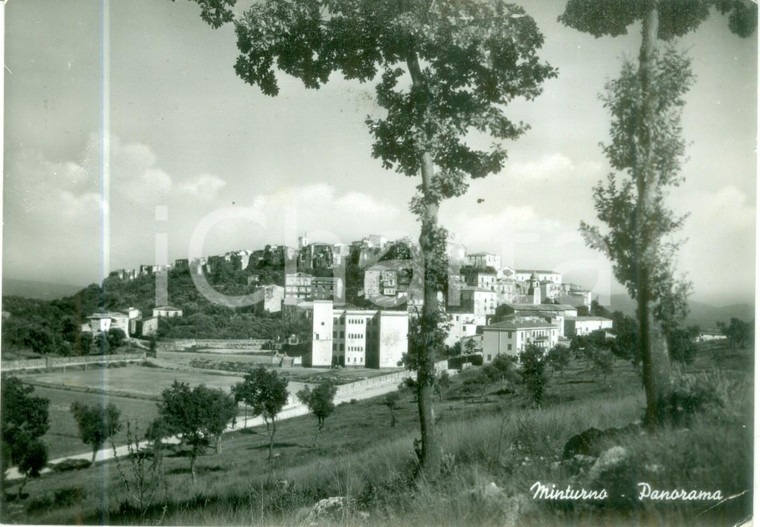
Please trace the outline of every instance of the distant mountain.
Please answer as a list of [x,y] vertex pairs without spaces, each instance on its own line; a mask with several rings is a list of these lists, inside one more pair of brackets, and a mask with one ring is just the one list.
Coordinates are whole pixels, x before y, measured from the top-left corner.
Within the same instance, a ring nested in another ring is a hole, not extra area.
[[[728,322],[730,318],[735,317],[745,321],[752,321],[755,317],[755,310],[753,305],[747,304],[736,304],[722,307],[718,307],[703,303],[694,301],[689,301],[690,312],[686,320],[686,324],[697,324],[706,329],[716,327],[716,322],[721,321]],[[617,294],[611,296],[611,311],[619,310],[631,316],[635,316],[636,305],[635,301],[626,294]]]
[[65,296],[70,296],[84,288],[84,286],[80,286],[68,284],[41,282],[37,281],[12,279],[3,277],[2,282],[2,296],[18,296],[26,298],[41,300],[52,300],[61,298]]

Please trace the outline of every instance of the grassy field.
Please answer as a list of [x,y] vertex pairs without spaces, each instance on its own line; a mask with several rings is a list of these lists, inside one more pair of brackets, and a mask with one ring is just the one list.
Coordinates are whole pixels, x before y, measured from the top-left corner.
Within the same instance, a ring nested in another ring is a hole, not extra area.
[[[351,496],[370,517],[362,525],[503,525],[519,517],[519,525],[602,524],[730,524],[743,518],[751,492],[708,511],[705,503],[646,503],[633,508],[608,509],[605,515],[598,505],[521,500],[535,481],[568,485],[570,477],[555,464],[567,439],[589,427],[621,426],[641,418],[645,400],[638,375],[629,362],[616,360],[614,373],[605,382],[580,361],[574,361],[566,372],[551,379],[544,408],[534,408],[520,385],[513,394],[497,395],[498,386],[491,387],[484,396],[465,394],[458,378],[446,398],[435,405],[447,469],[439,481],[414,485],[408,478],[414,464],[412,443],[418,432],[416,405],[409,397],[402,398],[395,428],[390,427],[390,413],[380,399],[341,405],[329,419],[314,448],[316,419],[306,416],[279,423],[275,448],[279,456],[274,466],[267,463],[267,437],[265,428],[228,434],[221,454],[208,453],[199,460],[199,482],[190,482],[187,459],[180,450],[164,459],[168,492],[165,503],[140,515],[128,506],[115,462],[67,474],[53,474],[27,484],[28,499],[7,504],[4,521],[31,523],[152,523],[205,525],[238,524],[277,525],[305,525],[302,509],[328,496]],[[689,371],[698,372],[720,367],[722,373],[713,374],[725,396],[723,410],[707,412],[687,427],[666,427],[650,438],[627,436],[618,441],[632,453],[635,467],[662,467],[651,474],[637,474],[661,488],[719,488],[728,496],[751,488],[752,437],[752,350],[701,353]],[[493,482],[504,491],[496,501],[483,498],[476,490]],[[335,523],[349,526],[358,522],[349,518]],[[291,483],[286,487],[277,483],[283,479]]]
[[[49,408],[50,430],[43,436],[43,440],[48,446],[49,458],[53,459],[69,455],[82,453],[88,451],[89,447],[81,442],[76,424],[70,411],[70,404],[76,401],[88,405],[113,403],[122,411],[122,419],[137,422],[142,430],[157,416],[157,407],[155,401],[125,397],[76,392],[37,386],[35,390],[35,395],[46,397],[51,401]],[[115,438],[117,445],[126,442],[126,430],[122,430]]]
[[30,375],[25,378],[33,382],[38,381],[46,383],[58,384],[68,387],[104,390],[114,390],[148,396],[159,396],[162,390],[170,385],[175,380],[188,383],[193,386],[200,384],[229,391],[230,387],[242,379],[238,376],[174,370],[169,370],[134,365],[120,368],[94,368],[86,370],[47,373]]

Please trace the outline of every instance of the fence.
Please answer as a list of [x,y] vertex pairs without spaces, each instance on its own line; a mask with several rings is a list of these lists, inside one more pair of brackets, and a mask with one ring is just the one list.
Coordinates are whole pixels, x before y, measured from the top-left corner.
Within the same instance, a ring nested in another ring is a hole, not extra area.
[[384,385],[394,383],[399,384],[408,377],[415,377],[415,372],[405,370],[402,371],[382,376],[375,377],[338,386],[337,395],[343,395],[363,390],[370,387]]
[[265,339],[177,339],[173,340],[158,341],[156,344],[157,351],[161,352],[184,351],[192,348],[201,349],[205,352],[214,353],[234,353],[257,352],[267,352],[271,350],[263,350],[263,346],[269,341]]
[[97,355],[89,356],[53,357],[48,357],[37,359],[3,361],[2,366],[2,371],[15,371],[33,369],[45,369],[64,368],[68,366],[75,366],[91,364],[105,364],[123,362],[142,362],[145,358],[145,353],[135,354],[130,354]]

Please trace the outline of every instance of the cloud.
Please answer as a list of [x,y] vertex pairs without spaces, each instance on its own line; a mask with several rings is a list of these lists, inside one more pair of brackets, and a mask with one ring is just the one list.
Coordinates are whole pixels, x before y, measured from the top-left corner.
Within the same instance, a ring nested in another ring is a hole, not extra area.
[[525,161],[508,163],[505,173],[508,177],[520,180],[553,180],[570,178],[575,179],[598,179],[604,168],[602,164],[598,162],[585,161],[580,163],[576,163],[563,153],[558,153],[547,154],[537,159]]
[[226,181],[217,176],[209,174],[202,174],[180,185],[180,191],[196,197],[200,197],[206,199],[211,199],[215,198],[220,190],[226,186]]

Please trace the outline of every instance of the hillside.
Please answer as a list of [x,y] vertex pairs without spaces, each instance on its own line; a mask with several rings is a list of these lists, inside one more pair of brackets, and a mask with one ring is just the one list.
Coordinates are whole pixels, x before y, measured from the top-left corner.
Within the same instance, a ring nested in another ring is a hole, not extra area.
[[[689,300],[689,305],[690,311],[685,323],[689,324],[697,324],[704,328],[715,328],[718,321],[728,322],[733,317],[748,321],[754,320],[755,316],[755,310],[753,305],[745,304],[736,304],[722,307],[718,307],[703,303]],[[618,310],[630,316],[634,316],[636,307],[635,301],[626,294],[617,294],[611,296],[611,310],[614,311]]]

